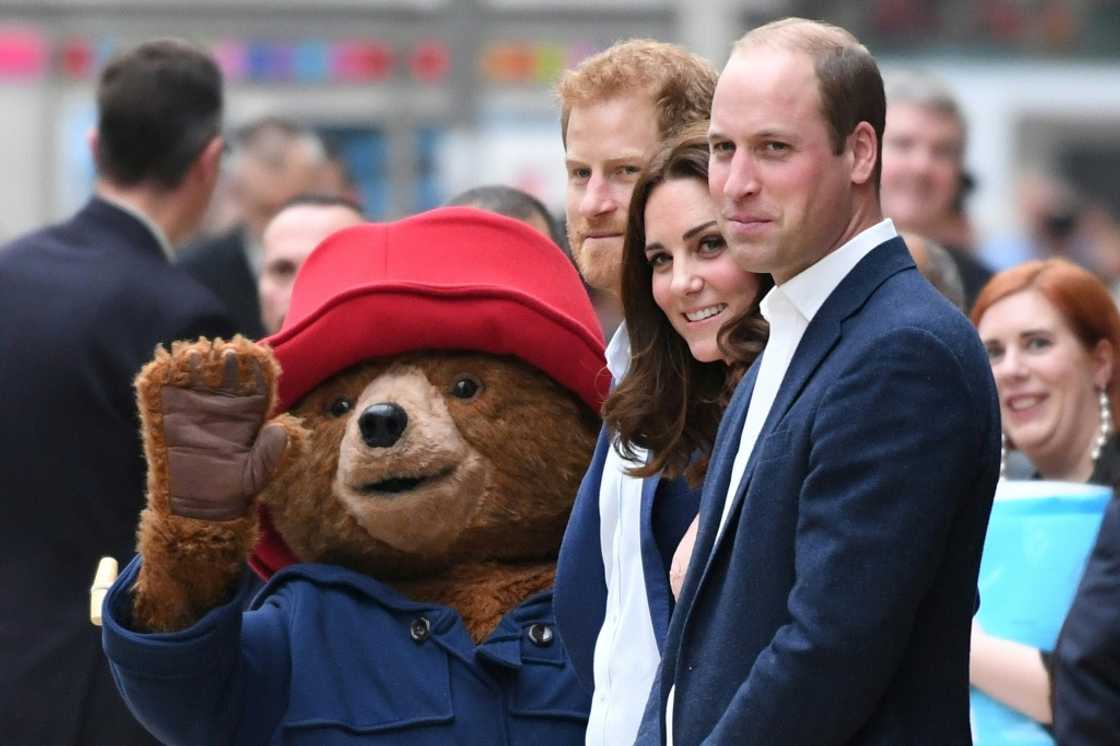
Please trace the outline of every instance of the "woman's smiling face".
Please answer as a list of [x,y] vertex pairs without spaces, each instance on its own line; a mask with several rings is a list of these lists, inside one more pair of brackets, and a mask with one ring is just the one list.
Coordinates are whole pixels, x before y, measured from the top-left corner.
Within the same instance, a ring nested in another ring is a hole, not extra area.
[[759,289],[758,276],[740,269],[732,259],[716,222],[717,210],[712,201],[706,184],[695,178],[670,179],[655,187],[647,202],[645,210],[645,253],[652,270],[652,293],[654,301],[665,314],[674,329],[687,343],[693,356],[702,363],[725,359],[718,346],[718,334],[722,325],[747,310],[755,300]]
[[1107,384],[1111,374],[1111,352],[1104,341],[1096,350],[1087,350],[1055,306],[1039,290],[1027,289],[1012,294],[994,303],[985,311],[978,324],[978,332],[986,347],[999,393],[1004,432],[1035,463],[1069,462],[1088,452],[1099,427],[1098,391]]

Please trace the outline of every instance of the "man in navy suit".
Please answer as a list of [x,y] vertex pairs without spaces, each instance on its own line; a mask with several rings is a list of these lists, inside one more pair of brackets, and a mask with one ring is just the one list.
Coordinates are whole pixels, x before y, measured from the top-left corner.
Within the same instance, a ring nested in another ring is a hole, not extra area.
[[202,335],[229,335],[233,328],[216,297],[170,264],[171,248],[194,232],[208,204],[221,159],[221,73],[207,54],[181,41],[148,42],[113,59],[101,74],[97,91],[99,120],[92,144],[98,172],[94,196],[74,217],[0,246],[0,390],[4,391],[5,422],[0,437],[0,483],[4,498],[4,516],[0,523],[0,742],[43,746],[154,744],[130,715],[118,695],[101,650],[99,631],[89,623],[89,588],[99,556],[111,555],[123,561],[134,553],[136,517],[143,506],[144,467],[131,381],[159,343]]
[[[578,494],[558,558],[554,600],[558,629],[582,684],[595,692],[586,737],[586,746],[613,746],[634,740],[658,665],[672,607],[667,568],[677,544],[696,514],[699,494],[688,489],[684,479],[636,478],[625,473],[633,464],[620,458],[609,432],[603,430]],[[623,242],[631,193],[641,171],[658,142],[682,126],[706,119],[717,74],[706,61],[673,45],[646,40],[618,43],[566,73],[558,85],[567,171],[567,227],[572,255],[588,285],[618,297],[620,292]],[[624,376],[630,360],[630,342],[624,325],[617,330],[606,350],[608,369],[615,382]]]
[[983,348],[969,323],[922,278],[878,202],[879,159],[885,111],[881,78],[871,54],[846,31],[824,24],[791,18],[755,29],[738,42],[717,86],[712,109],[710,187],[730,249],[744,270],[771,273],[777,284],[761,304],[772,330],[769,343],[736,392],[721,425],[702,496],[697,539],[638,741],[643,744],[954,746],[971,743],[968,709],[968,648],[981,548],[998,474],[1000,427],[995,389]]

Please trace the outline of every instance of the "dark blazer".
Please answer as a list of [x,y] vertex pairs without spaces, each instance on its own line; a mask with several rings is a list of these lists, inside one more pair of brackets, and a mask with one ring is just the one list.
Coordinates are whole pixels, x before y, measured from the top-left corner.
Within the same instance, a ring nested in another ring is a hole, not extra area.
[[262,320],[257,281],[248,263],[243,228],[238,228],[223,236],[195,244],[184,249],[177,259],[177,263],[193,276],[198,282],[213,292],[225,305],[229,316],[233,319],[236,331],[251,339],[259,339],[265,336]]
[[1120,744],[1120,496],[1116,492],[1120,478],[1120,439],[1114,437],[1105,445],[1089,482],[1113,486],[1114,494],[1106,509],[1095,545],[1090,555],[1071,608],[1064,622],[1054,651],[1047,660],[1052,680],[1053,732],[1059,746],[1100,746],[1104,744]]
[[748,462],[721,538],[716,537],[731,471],[758,370],[757,361],[738,388],[721,424],[701,501],[700,526],[692,560],[670,628],[659,677],[638,738],[640,744],[662,744],[666,698],[675,683],[674,743],[776,746],[876,745],[881,746],[957,746],[970,743],[968,664],[970,621],[976,607],[979,559],[999,469],[1000,428],[997,397],[987,358],[972,326],[918,274],[901,239],[891,239],[868,254],[830,295],[805,332]]
[[[554,604],[558,631],[567,648],[578,678],[589,692],[594,688],[593,665],[595,643],[605,618],[607,592],[600,534],[599,493],[606,456],[611,446],[608,431],[604,426],[600,433],[592,461],[581,483],[560,551],[554,589]],[[684,479],[667,480],[658,475],[643,480],[640,518],[642,566],[653,628],[658,647],[663,648],[673,606],[673,600],[668,579],[668,571],[674,550],[698,512],[699,491],[690,489]]]
[[104,201],[93,199],[70,220],[25,236],[0,249],[0,383],[5,421],[0,431],[0,490],[4,505],[0,533],[0,742],[35,746],[151,743],[121,703],[101,651],[99,630],[89,622],[89,589],[99,557],[110,554],[123,563],[134,553],[136,524],[143,502],[145,471],[131,381],[159,342],[230,333],[231,325],[216,298],[167,261],[154,236],[138,219]]

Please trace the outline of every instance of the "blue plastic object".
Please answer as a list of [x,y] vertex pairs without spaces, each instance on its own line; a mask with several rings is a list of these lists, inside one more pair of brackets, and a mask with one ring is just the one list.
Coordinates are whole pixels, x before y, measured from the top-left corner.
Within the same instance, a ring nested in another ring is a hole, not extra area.
[[[1049,650],[1055,642],[1098,533],[1103,513],[1112,492],[1103,486],[1043,481],[1003,481],[997,490],[979,573],[981,603],[977,618],[988,634]],[[1040,725],[973,689],[971,695],[973,738],[975,746],[1053,746],[1053,741]]]

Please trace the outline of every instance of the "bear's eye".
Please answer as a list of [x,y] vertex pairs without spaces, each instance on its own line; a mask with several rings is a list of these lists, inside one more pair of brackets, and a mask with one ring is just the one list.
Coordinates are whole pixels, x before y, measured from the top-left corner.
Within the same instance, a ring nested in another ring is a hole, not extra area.
[[330,405],[328,409],[330,415],[337,418],[345,415],[350,412],[353,407],[353,403],[351,400],[344,397],[337,397]]
[[481,388],[481,383],[471,375],[465,374],[458,377],[451,389],[451,394],[457,398],[464,399],[470,399],[477,395]]

